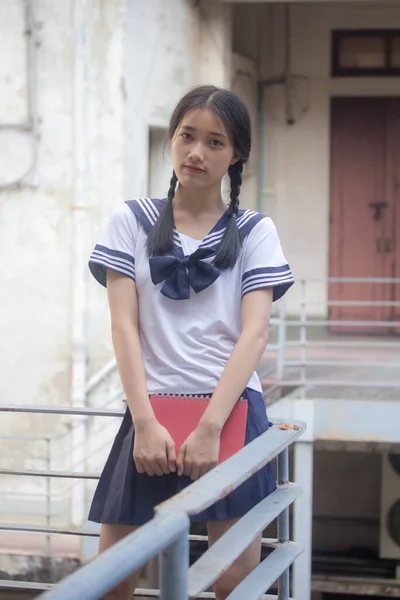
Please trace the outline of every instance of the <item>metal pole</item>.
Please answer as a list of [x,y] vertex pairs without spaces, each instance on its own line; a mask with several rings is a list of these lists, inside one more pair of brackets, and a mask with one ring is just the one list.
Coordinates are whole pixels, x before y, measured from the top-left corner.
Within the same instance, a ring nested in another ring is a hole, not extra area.
[[[87,222],[86,211],[88,204],[87,181],[87,69],[87,30],[89,18],[88,4],[87,0],[74,0],[74,78],[73,95],[74,189],[71,208],[72,216],[72,324],[72,407],[84,408],[86,404],[86,373],[87,351],[86,328],[86,237]],[[86,435],[85,418],[76,416],[71,431],[71,463],[78,472],[85,472]],[[79,528],[86,519],[85,484],[82,480],[72,487],[72,523]]]
[[259,153],[258,162],[258,179],[257,202],[257,208],[258,212],[263,213],[264,211],[264,199],[265,177],[266,155],[266,137],[265,133],[266,119],[266,111],[265,90],[263,82],[259,83],[259,96],[258,100],[259,104],[258,109],[258,129],[259,145],[258,149]]
[[160,600],[187,600],[188,596],[188,579],[189,557],[189,544],[188,531],[181,533],[178,539],[163,551],[159,554],[160,580]]
[[[51,525],[51,478],[48,477],[46,480],[46,524],[49,529]],[[52,470],[51,469],[51,448],[50,446],[51,442],[51,438],[47,437],[46,440],[46,466],[48,471]],[[46,551],[48,557],[51,553],[51,536],[49,533],[46,537]]]
[[283,381],[284,371],[285,354],[286,330],[286,308],[285,299],[282,299],[279,303],[278,341],[277,362],[277,378],[278,382]]
[[299,543],[304,547],[304,551],[295,561],[293,567],[293,597],[297,600],[311,600],[311,575],[312,553],[312,528],[313,506],[312,498],[313,492],[313,442],[303,442],[294,444],[294,479],[303,489],[303,493],[294,504],[293,509],[293,515],[294,525],[293,538],[295,542]]
[[307,288],[307,283],[304,279],[300,281],[301,295],[300,318],[301,323],[300,328],[300,340],[301,344],[300,349],[301,373],[300,379],[302,383],[301,388],[301,398],[305,399],[306,373],[307,345],[307,308],[306,304]]
[[[289,451],[286,447],[279,455],[277,460],[278,474],[277,472],[278,485],[282,485],[288,483],[289,479]],[[287,506],[278,517],[278,543],[284,543],[289,541],[289,509]],[[278,600],[288,600],[290,595],[289,569],[286,569],[280,577],[278,581]]]

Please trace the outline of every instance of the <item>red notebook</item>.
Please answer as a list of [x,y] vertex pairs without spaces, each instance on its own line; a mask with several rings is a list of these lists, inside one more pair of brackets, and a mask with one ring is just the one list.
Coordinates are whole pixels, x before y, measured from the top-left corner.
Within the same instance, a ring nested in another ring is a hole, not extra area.
[[[181,445],[196,428],[200,419],[207,407],[210,398],[198,396],[170,395],[156,394],[150,396],[150,401],[158,422],[166,428],[175,442],[176,454],[178,455]],[[248,406],[247,399],[240,399],[234,407],[221,432],[219,464],[244,447]]]

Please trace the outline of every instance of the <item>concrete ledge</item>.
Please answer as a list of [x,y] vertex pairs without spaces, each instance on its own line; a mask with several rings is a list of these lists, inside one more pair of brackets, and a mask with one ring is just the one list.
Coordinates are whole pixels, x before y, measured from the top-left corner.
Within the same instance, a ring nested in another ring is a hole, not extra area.
[[349,399],[307,399],[285,398],[271,405],[267,410],[269,418],[298,419],[306,422],[307,428],[298,443],[318,441],[329,441],[360,442],[378,444],[400,444],[400,434],[399,419],[395,417],[400,413],[400,389],[399,391],[399,400],[366,400],[368,401]]

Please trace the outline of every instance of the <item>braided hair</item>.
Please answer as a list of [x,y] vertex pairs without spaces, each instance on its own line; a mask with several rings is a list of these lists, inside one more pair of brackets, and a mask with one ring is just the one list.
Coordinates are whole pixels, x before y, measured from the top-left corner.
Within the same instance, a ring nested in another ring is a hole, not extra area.
[[147,238],[147,249],[149,256],[164,255],[172,252],[173,244],[174,220],[172,201],[175,195],[176,187],[178,180],[174,170],[173,172],[167,196],[167,200],[165,206]]
[[242,180],[243,162],[240,160],[229,167],[228,174],[230,178],[231,187],[230,196],[230,202],[228,210],[229,220],[214,260],[214,265],[222,270],[231,269],[235,266],[242,243],[242,239],[237,224],[237,218],[239,207],[239,196]]
[[[214,265],[222,270],[232,269],[236,263],[241,248],[242,240],[237,224],[237,218],[239,207],[239,196],[242,179],[243,166],[248,160],[251,147],[251,129],[250,118],[246,107],[239,97],[229,90],[223,89],[210,85],[202,85],[194,88],[183,97],[174,110],[169,127],[168,136],[171,141],[181,122],[188,113],[195,109],[209,109],[219,118],[225,127],[234,148],[234,155],[238,160],[230,166],[228,172],[231,187],[228,214],[229,218],[221,241],[214,260]],[[173,248],[174,219],[172,203],[178,181],[176,174],[173,172],[165,206],[147,238],[147,248],[149,256],[154,256],[168,254]]]

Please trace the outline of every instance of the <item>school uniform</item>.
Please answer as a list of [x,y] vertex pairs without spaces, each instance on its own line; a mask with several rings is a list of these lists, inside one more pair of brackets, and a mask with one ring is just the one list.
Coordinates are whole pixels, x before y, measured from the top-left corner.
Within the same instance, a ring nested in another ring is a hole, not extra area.
[[[237,223],[243,242],[237,262],[233,269],[220,272],[212,263],[229,218],[225,213],[202,241],[174,231],[174,247],[170,255],[149,258],[146,249],[147,236],[167,200],[143,199],[129,201],[115,211],[103,235],[90,257],[89,268],[98,282],[105,286],[107,268],[120,272],[135,281],[139,308],[139,330],[148,394],[212,395],[241,333],[241,303],[243,295],[258,289],[273,287],[273,300],[279,300],[293,283],[293,277],[282,250],[276,229],[271,219],[251,210],[238,210]],[[140,525],[152,518],[154,507],[182,490],[193,481],[188,477],[174,473],[158,476],[137,473],[133,458],[134,430],[130,413],[127,409],[96,490],[88,518],[94,522]],[[227,520],[242,516],[275,489],[276,483],[274,464],[269,464],[230,494],[192,519],[198,521]],[[269,428],[259,377],[255,371],[242,395],[249,402],[245,441],[246,445]]]

